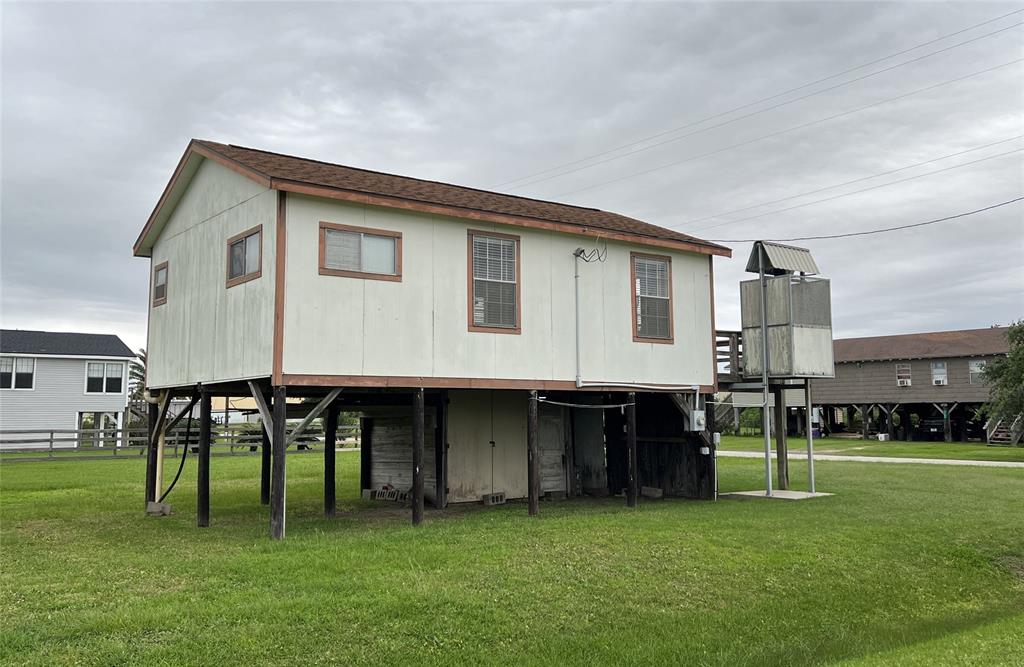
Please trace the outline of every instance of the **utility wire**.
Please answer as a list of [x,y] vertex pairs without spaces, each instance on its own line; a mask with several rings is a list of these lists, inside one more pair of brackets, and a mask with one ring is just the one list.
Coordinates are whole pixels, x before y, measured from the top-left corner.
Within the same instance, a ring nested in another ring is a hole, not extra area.
[[1024,147],[952,166],[890,182],[880,184],[841,194],[754,215],[698,228],[689,231],[696,232],[760,218],[767,216],[822,203],[882,188],[887,187],[922,178],[1006,156],[1024,151]]
[[723,243],[741,243],[761,241],[785,242],[836,239],[871,235],[927,226],[966,217],[1019,202],[1024,200],[1024,195],[1016,198],[971,211],[928,221],[880,229],[840,234],[798,237],[775,239],[715,239],[714,242]]
[[[651,135],[620,146],[525,176],[498,184],[495,188],[510,186],[516,189],[571,173],[655,147],[669,142],[662,142],[591,164],[535,180],[537,176],[542,176],[629,148],[727,115],[833,79],[968,31],[1000,20],[1024,11],[1016,10],[1003,15],[880,58],[801,85],[794,88],[729,109],[680,126]],[[673,141],[777,108],[894,69],[1002,32],[1021,25],[1017,23],[1000,29],[942,49],[812,93],[733,119],[721,124],[668,140]]]
[[619,177],[557,195],[556,198],[570,195],[645,175],[664,169],[725,152],[734,149],[786,134],[795,131],[850,115],[892,102],[962,81],[1022,62],[1024,58],[1019,58],[1011,61],[977,71],[967,75],[944,81],[863,106],[814,120],[725,147],[672,162],[631,174]]
[[788,196],[710,215],[675,224],[669,227],[680,227],[733,214],[751,210],[778,203],[814,194],[891,174],[973,152],[1012,141],[1024,138],[1024,134],[1009,138],[923,161],[867,176]]

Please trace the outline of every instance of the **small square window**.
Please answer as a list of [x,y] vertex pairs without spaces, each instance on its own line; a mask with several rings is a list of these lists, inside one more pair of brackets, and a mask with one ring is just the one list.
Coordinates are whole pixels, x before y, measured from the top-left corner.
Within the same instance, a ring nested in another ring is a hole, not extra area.
[[984,379],[983,374],[985,369],[986,363],[984,360],[969,360],[969,378],[970,384],[984,384]]
[[931,372],[933,385],[948,385],[947,367],[946,362],[941,361],[931,363]]

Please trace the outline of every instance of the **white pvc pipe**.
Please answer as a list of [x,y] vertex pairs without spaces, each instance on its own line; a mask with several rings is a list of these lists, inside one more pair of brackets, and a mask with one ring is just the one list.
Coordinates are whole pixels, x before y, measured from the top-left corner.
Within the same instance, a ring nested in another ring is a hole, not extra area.
[[815,494],[815,482],[813,452],[813,411],[810,380],[809,378],[805,380],[805,402],[807,445],[807,458],[808,472],[809,492]]
[[[766,280],[764,270],[764,247],[758,244],[758,258],[759,278],[761,293],[761,327],[762,349],[762,377],[763,393],[762,426],[764,439],[766,496],[772,496],[771,451],[770,444],[770,433],[768,403],[768,396],[769,392],[768,381],[769,354],[768,349],[767,316],[767,297]],[[780,424],[775,426],[780,429]]]

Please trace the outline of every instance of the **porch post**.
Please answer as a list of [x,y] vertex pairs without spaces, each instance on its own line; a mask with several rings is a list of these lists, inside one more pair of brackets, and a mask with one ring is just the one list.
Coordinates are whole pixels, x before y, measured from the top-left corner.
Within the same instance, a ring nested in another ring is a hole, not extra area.
[[204,387],[201,391],[200,404],[200,424],[198,450],[197,498],[197,524],[200,528],[209,526],[210,474],[209,468],[210,464],[211,428],[212,414],[211,395]]
[[637,437],[636,410],[636,393],[631,392],[627,394],[626,416],[628,469],[627,507],[637,507],[638,484]]
[[287,417],[286,400],[286,387],[276,385],[273,389],[273,417],[271,495],[270,538],[277,540],[283,539],[285,535],[286,503],[286,421]]
[[528,516],[536,516],[539,512],[540,479],[539,442],[538,391],[530,391],[528,405],[527,443],[528,455]]
[[869,438],[870,418],[870,406],[866,404],[861,406],[862,420],[862,438],[866,440]]
[[327,408],[324,420],[324,515],[332,518],[336,513],[336,440],[339,411],[337,404],[333,403]]
[[156,443],[154,437],[159,417],[159,405],[152,403],[148,405],[148,426],[146,474],[145,491],[145,499],[144,506],[148,508],[148,503],[157,501],[155,484],[156,474]]
[[947,403],[941,403],[941,410],[943,418],[944,440],[946,442],[952,442],[951,423],[951,409],[949,408]]
[[413,452],[412,525],[417,526],[422,523],[424,511],[424,473],[423,469],[424,447],[424,388],[416,388],[413,393],[412,438]]

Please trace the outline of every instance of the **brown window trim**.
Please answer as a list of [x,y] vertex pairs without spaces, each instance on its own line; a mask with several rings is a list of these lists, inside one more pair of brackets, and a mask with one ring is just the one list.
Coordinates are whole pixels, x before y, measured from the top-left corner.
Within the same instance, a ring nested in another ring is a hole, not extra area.
[[[398,282],[402,282],[402,259],[403,251],[402,242],[403,236],[401,232],[320,221],[319,232],[318,271],[320,275]],[[334,269],[326,267],[326,230],[333,230],[360,233],[378,236],[392,237],[396,239],[395,248],[395,274],[387,274],[357,271]]]
[[[672,280],[672,262],[670,256],[652,254],[636,252],[630,252],[630,282],[629,291],[631,306],[632,337],[634,342],[662,344],[674,344],[674,302]],[[635,260],[639,258],[666,261],[668,268],[669,306],[669,334],[668,338],[647,337],[639,335],[637,325],[637,305]]]
[[[152,283],[151,294],[151,299],[152,307],[155,307],[163,305],[167,302],[167,289],[169,285],[169,276],[168,261],[165,261],[153,267],[151,278]],[[165,280],[165,292],[164,297],[158,299],[155,296],[156,280],[156,274],[162,269],[167,270],[167,277]]]
[[[262,274],[263,254],[263,240],[262,225],[258,225],[226,239],[226,248],[226,288],[230,288],[237,285],[259,278]],[[245,274],[234,278],[230,278],[231,246],[238,241],[258,233],[260,237],[259,244],[259,251],[258,268],[254,273]]]
[[[467,314],[468,332],[511,334],[518,335],[522,332],[521,309],[521,286],[522,282],[521,265],[521,239],[518,235],[480,230],[469,229],[467,233]],[[477,235],[511,240],[515,243],[516,273],[516,326],[511,328],[503,327],[479,326],[474,324],[473,315],[473,296],[474,292],[473,263],[473,237]]]

